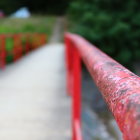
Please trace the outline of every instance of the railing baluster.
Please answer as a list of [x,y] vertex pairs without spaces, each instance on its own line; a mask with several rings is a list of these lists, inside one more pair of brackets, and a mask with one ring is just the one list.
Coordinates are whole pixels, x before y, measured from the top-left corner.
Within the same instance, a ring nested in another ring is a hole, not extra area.
[[[78,132],[81,131],[81,60],[78,50],[73,46],[72,45],[73,53],[73,69],[72,67],[73,71],[73,89],[72,100],[73,104],[72,102],[73,108],[73,140],[83,140],[80,138],[82,137],[78,135],[82,133]],[[78,121],[78,125],[77,123]]]
[[5,35],[0,35],[0,68],[4,69],[6,64],[6,54],[5,41]]

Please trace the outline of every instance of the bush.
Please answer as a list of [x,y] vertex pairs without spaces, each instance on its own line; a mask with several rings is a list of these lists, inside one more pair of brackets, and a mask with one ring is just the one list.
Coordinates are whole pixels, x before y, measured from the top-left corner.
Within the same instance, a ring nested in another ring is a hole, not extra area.
[[13,48],[13,39],[11,38],[7,38],[6,41],[6,52],[7,50],[6,54],[7,52],[6,61],[7,63],[11,63],[13,60],[13,56],[12,52]]
[[72,21],[71,31],[75,33],[77,33],[81,35],[91,42],[99,47],[105,52],[124,65],[129,68],[133,67],[132,66],[132,62],[135,60],[140,58],[140,46],[139,48],[140,42],[139,38],[140,34],[140,11],[139,7],[140,1],[128,0],[112,0],[76,0],[71,3],[68,13],[69,13],[69,17]]

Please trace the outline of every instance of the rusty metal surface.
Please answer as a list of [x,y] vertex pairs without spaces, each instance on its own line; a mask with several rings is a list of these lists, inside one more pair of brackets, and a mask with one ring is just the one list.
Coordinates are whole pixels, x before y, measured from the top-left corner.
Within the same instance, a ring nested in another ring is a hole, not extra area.
[[68,38],[74,43],[74,45],[78,50],[81,56],[91,75],[102,94],[109,107],[115,118],[123,134],[124,140],[139,140],[140,138],[140,78],[121,65],[94,46],[88,42],[84,39],[77,35],[67,33],[66,36]]

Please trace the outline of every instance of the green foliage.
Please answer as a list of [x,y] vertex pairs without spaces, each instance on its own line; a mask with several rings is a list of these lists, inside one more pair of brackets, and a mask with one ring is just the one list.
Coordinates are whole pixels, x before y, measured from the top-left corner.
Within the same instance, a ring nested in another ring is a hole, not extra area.
[[140,39],[139,41],[140,33],[140,11],[139,7],[140,1],[136,0],[122,0],[76,0],[71,3],[69,10],[69,17],[72,21],[71,25],[71,31],[75,33],[77,33],[81,35],[99,47],[108,54],[112,56],[115,59],[124,65],[130,68],[133,60],[138,59],[140,59]]
[[51,34],[53,26],[54,26],[55,20],[56,18],[52,16],[46,16],[34,15],[31,17],[26,19],[10,18],[5,18],[0,20],[0,33],[26,33],[30,32],[28,33],[36,32],[41,33],[45,33],[49,36]]
[[12,49],[13,51],[13,39],[11,38],[7,38],[6,41],[6,49],[7,53],[6,51],[7,55],[6,60],[7,63],[11,63],[13,60]]
[[7,52],[11,51],[13,48],[13,39],[11,38],[7,38],[6,41],[6,48]]

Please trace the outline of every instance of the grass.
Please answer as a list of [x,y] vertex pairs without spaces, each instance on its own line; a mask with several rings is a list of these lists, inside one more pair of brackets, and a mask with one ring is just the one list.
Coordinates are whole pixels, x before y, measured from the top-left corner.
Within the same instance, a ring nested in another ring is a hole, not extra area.
[[29,18],[24,18],[26,19],[20,18],[22,19],[16,18],[8,18],[0,19],[0,34],[5,33],[28,33],[28,32],[32,33],[36,32],[34,33],[46,33],[49,37],[52,32],[53,26],[54,26],[55,18],[56,17],[50,16],[46,16],[34,15]]

